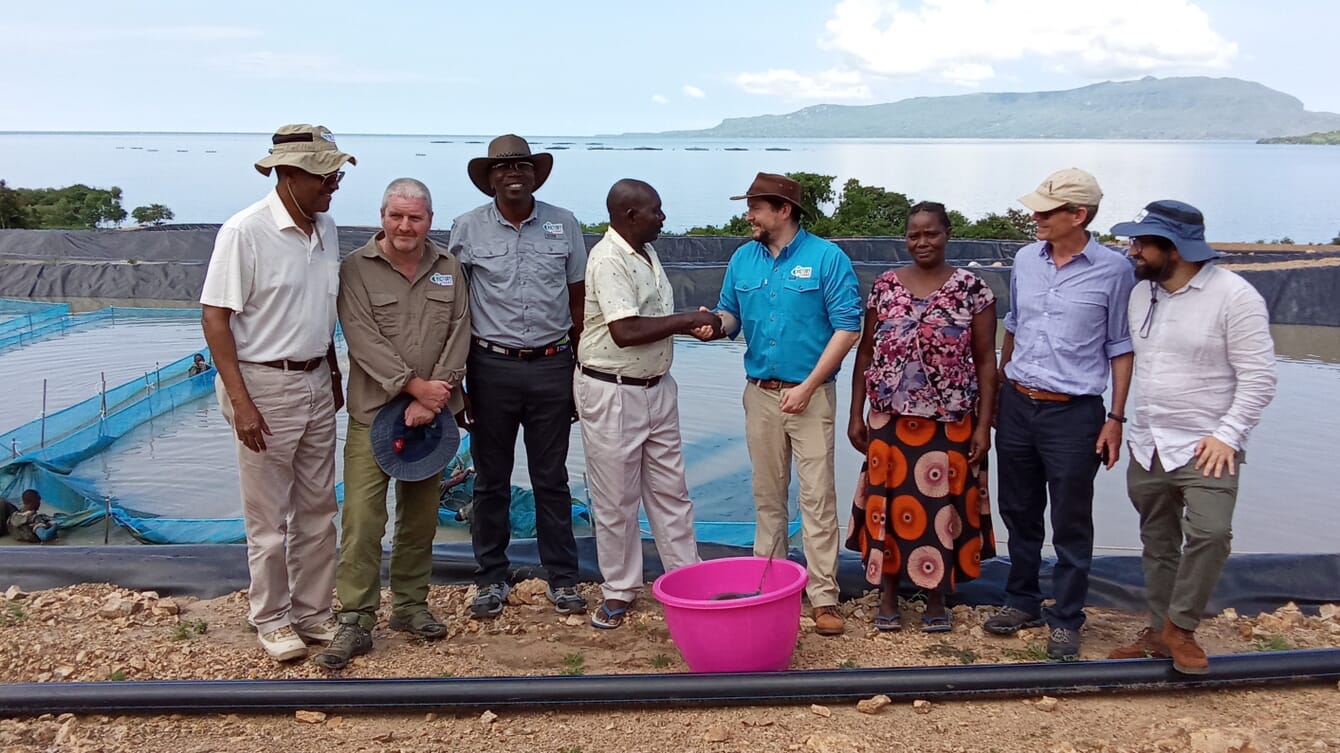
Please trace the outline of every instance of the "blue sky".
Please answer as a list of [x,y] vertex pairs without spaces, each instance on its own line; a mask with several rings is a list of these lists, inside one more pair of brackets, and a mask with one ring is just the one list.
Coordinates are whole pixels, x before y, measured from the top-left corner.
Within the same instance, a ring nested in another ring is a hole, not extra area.
[[675,2],[527,2],[495,3],[326,1],[322,3],[139,1],[100,3],[48,0],[9,7],[0,23],[0,49],[6,50],[6,92],[0,130],[267,131],[284,122],[321,122],[339,133],[386,133],[575,135],[710,127],[727,117],[789,112],[815,103],[870,104],[916,96],[1067,88],[1140,76],[1207,75],[1252,79],[1300,98],[1308,109],[1340,112],[1340,87],[1334,83],[1334,30],[1340,26],[1340,4],[1329,0],[1004,0],[679,0]]

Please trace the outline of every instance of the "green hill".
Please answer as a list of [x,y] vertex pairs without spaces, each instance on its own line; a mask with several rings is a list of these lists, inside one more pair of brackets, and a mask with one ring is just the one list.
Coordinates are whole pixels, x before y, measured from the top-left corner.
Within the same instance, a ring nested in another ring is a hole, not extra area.
[[1292,136],[1265,138],[1259,139],[1257,143],[1266,144],[1293,144],[1316,145],[1340,145],[1340,130],[1335,131],[1317,132],[1299,136]]
[[1340,129],[1340,114],[1306,111],[1299,99],[1257,83],[1231,78],[1184,77],[1159,79],[1150,77],[1134,81],[1101,83],[1070,90],[1023,93],[982,93],[941,97],[921,97],[868,106],[816,105],[786,114],[727,119],[712,129],[658,133],[662,136],[764,138],[1006,138],[1159,139],[1250,139]]

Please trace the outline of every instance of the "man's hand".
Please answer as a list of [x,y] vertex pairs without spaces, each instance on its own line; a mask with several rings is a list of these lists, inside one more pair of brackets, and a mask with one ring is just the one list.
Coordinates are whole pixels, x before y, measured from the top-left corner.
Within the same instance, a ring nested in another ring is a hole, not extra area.
[[974,430],[970,443],[968,458],[968,466],[976,466],[986,460],[991,446],[991,427],[986,424],[979,424]]
[[1210,477],[1212,473],[1215,478],[1222,478],[1223,470],[1227,469],[1229,475],[1234,477],[1236,469],[1236,452],[1232,447],[1213,436],[1207,436],[1199,441],[1195,447],[1194,456],[1196,460],[1195,469],[1202,470],[1204,477]]
[[1102,427],[1094,450],[1099,456],[1107,469],[1113,468],[1119,459],[1122,440],[1122,423],[1109,419]]
[[689,332],[695,337],[704,342],[719,339],[725,336],[724,325],[721,319],[716,313],[705,307],[700,307],[698,313],[704,316],[700,323]]
[[265,436],[273,433],[269,428],[253,401],[247,396],[239,400],[232,401],[233,415],[233,425],[238,439],[250,450],[254,452],[262,452],[266,450]]
[[864,420],[858,415],[854,415],[849,418],[849,424],[847,432],[848,438],[852,446],[864,457],[868,450],[868,428]]
[[406,386],[405,391],[410,393],[414,398],[436,414],[441,412],[446,406],[451,394],[452,388],[448,382],[440,380],[425,380],[414,377]]
[[339,372],[332,372],[331,378],[332,380],[332,392],[335,412],[338,412],[345,404],[345,399],[342,386],[342,378]]
[[780,410],[784,413],[793,414],[801,414],[807,409],[815,388],[802,382],[799,386],[781,390]]
[[406,409],[404,415],[404,421],[407,427],[423,426],[433,422],[438,414],[438,413],[416,399],[409,404]]

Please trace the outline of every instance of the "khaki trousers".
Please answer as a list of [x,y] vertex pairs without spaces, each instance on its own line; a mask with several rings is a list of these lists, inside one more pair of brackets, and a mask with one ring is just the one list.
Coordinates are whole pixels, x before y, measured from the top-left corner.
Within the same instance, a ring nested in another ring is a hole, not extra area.
[[817,390],[803,414],[785,414],[780,409],[781,391],[765,390],[752,383],[746,383],[743,399],[746,419],[746,439],[753,470],[753,492],[757,515],[754,555],[785,557],[787,549],[788,508],[792,458],[795,458],[799,480],[799,508],[802,525],[803,547],[809,577],[806,592],[813,607],[837,605],[839,594],[836,577],[840,534],[837,513],[834,464],[834,424],[836,393],[835,384],[830,381]]
[[[289,625],[299,628],[314,628],[331,617],[336,538],[333,520],[337,510],[334,492],[335,414],[329,369],[321,368],[308,372],[282,370],[243,362],[240,366],[246,388],[272,434],[265,437],[266,451],[254,452],[237,441],[242,504],[248,546],[250,621],[262,634]],[[221,379],[216,378],[216,393],[225,419],[232,425],[233,409]]]
[[638,522],[639,501],[644,509],[666,572],[700,561],[696,546],[693,511],[686,484],[679,417],[677,384],[668,373],[655,387],[620,385],[591,378],[578,370],[574,377],[574,394],[580,415],[587,476],[604,598],[632,602],[644,583],[641,535]]
[[[344,498],[341,522],[341,542],[336,578],[336,590],[344,613],[357,613],[362,627],[372,630],[380,602],[382,543],[388,521],[387,494],[390,478],[378,465],[372,451],[369,426],[350,418],[348,425],[344,456]],[[389,572],[393,614],[406,617],[426,609],[432,568],[432,546],[437,528],[441,478],[437,475],[418,482],[396,481],[396,516]]]
[[1166,619],[1186,630],[1196,630],[1231,550],[1231,525],[1244,455],[1238,453],[1237,475],[1218,478],[1204,476],[1191,462],[1171,471],[1165,470],[1156,453],[1148,472],[1133,459],[1129,462],[1127,474],[1128,494],[1140,517],[1146,596],[1152,626],[1161,630]]

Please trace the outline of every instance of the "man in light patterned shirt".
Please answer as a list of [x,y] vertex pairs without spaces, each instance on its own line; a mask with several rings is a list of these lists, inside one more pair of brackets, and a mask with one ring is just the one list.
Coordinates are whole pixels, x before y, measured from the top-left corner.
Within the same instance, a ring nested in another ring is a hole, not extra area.
[[638,517],[639,500],[644,507],[666,571],[698,562],[691,504],[685,479],[675,381],[668,372],[673,356],[673,335],[719,326],[719,318],[707,311],[674,314],[673,290],[651,242],[658,237],[665,218],[658,193],[645,182],[625,178],[615,183],[608,194],[609,230],[590,252],[587,261],[583,335],[579,345],[574,394],[580,418],[604,600],[590,618],[594,628],[619,628],[643,581],[641,540]]

